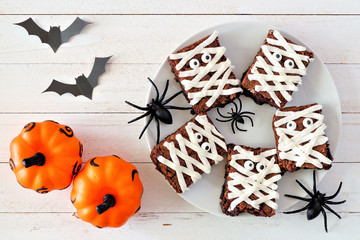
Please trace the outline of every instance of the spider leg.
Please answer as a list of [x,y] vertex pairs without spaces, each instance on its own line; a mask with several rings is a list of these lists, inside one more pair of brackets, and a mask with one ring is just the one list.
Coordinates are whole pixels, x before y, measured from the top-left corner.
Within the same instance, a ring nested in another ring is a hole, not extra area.
[[337,190],[334,194],[330,196],[324,197],[325,200],[329,200],[334,198],[338,195],[340,191],[342,186],[342,182],[340,182],[340,184]]
[[161,102],[162,102],[167,92],[169,84],[169,80],[167,80],[166,83],[165,88],[159,100]]
[[124,102],[131,106],[140,110],[144,111],[148,111],[150,109],[147,107],[141,107],[134,104],[130,102],[126,101]]
[[154,87],[156,91],[156,101],[160,100],[159,99],[159,92],[157,87],[153,81],[148,77],[148,79]]
[[232,120],[233,119],[226,119],[224,120],[216,118],[217,121],[222,122],[228,122]]
[[304,198],[297,196],[285,194],[284,196],[296,199],[306,201],[307,202],[309,202],[313,199],[305,198]]
[[296,181],[304,191],[305,191],[313,198],[314,198],[314,194],[309,191],[302,183],[297,180]]
[[284,212],[282,213],[286,214],[291,214],[300,212],[305,210],[309,208],[310,202],[309,204],[302,208],[296,210]]
[[234,123],[237,121],[233,120],[231,124],[232,129],[233,133],[234,134],[235,134],[234,125]]
[[240,97],[237,98],[239,102],[239,114],[241,112],[242,108],[242,103],[240,99]]
[[162,105],[164,105],[168,103],[180,94],[183,92],[181,91],[180,91],[176,93],[172,96],[163,102],[162,101]]
[[138,120],[150,114],[152,112],[149,111],[143,114],[138,117],[135,118],[128,122],[128,124],[129,124]]
[[155,117],[155,120],[157,128],[157,144],[159,144],[160,132],[160,125],[159,121],[157,117]]
[[340,219],[341,219],[341,216],[328,206],[325,204],[322,206],[327,209],[329,211],[335,215]]
[[238,123],[239,122],[235,121],[235,125],[238,130],[244,132],[248,131],[246,130],[241,129],[238,127]]
[[243,111],[245,112],[241,112],[241,115],[246,114],[251,114],[255,115],[255,113],[247,111]]
[[252,128],[254,126],[252,118],[248,116],[241,116],[244,118],[248,118],[251,122]]
[[341,204],[346,202],[346,200],[340,201],[341,202],[327,201],[326,199],[325,203],[328,204],[336,205]]
[[322,207],[321,210],[321,211],[324,217],[324,219],[325,231],[328,232],[327,225],[327,216],[325,211]]
[[169,106],[164,106],[165,109],[169,109],[184,110],[188,110],[192,108],[193,107],[180,107],[168,105]]
[[140,140],[142,136],[145,131],[151,122],[154,117],[154,115],[151,115],[148,121],[144,127],[139,137]]
[[316,172],[314,169],[313,174],[313,191],[315,195],[317,191],[316,182]]
[[235,102],[234,100],[233,102],[232,102],[235,107],[235,111],[237,114],[238,110],[238,107]]
[[225,116],[222,114],[220,112],[219,108],[217,108],[217,111],[220,116],[224,118],[231,118],[231,116]]

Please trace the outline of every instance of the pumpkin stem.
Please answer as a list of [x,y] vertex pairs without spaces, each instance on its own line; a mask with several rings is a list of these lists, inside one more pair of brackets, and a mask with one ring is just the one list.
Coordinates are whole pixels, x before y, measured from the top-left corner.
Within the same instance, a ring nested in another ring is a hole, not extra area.
[[39,152],[37,153],[33,156],[29,158],[24,159],[23,162],[24,167],[27,168],[33,166],[33,165],[42,166],[45,164],[45,156],[41,153]]
[[104,197],[104,202],[96,207],[96,210],[99,215],[103,213],[109,209],[110,208],[114,206],[115,206],[116,201],[114,196],[110,194],[106,194]]

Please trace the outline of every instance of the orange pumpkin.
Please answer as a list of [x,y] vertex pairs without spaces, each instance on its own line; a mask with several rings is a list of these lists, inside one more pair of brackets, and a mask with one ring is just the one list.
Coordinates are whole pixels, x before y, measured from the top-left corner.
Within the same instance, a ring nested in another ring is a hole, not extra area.
[[137,169],[131,164],[114,155],[105,157],[96,157],[87,162],[85,166],[74,179],[71,195],[71,200],[77,211],[79,218],[90,223],[95,226],[100,228],[107,227],[119,227],[126,223],[129,218],[139,211],[141,204],[141,199],[143,187],[139,177]]
[[10,157],[9,164],[16,177],[19,184],[26,188],[32,189],[39,193],[46,193],[53,190],[67,188],[71,183],[73,177],[81,168],[83,147],[79,140],[75,137],[71,128],[49,120],[50,121],[28,123],[17,137],[14,138],[10,145]]

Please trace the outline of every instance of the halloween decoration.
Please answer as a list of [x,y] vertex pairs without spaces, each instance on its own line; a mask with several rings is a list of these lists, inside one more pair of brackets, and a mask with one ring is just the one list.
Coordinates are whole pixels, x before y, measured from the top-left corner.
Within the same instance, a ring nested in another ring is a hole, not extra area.
[[287,107],[277,110],[273,118],[273,126],[280,167],[290,172],[293,172],[301,168],[324,169],[326,170],[331,168],[332,162],[332,156],[331,156],[328,142],[328,138],[325,134],[326,126],[324,122],[324,115],[322,115],[322,105],[314,103],[313,104],[297,107]]
[[172,124],[173,120],[169,109],[184,110],[188,110],[192,107],[180,107],[168,105],[164,106],[180,94],[183,92],[181,91],[177,92],[172,96],[165,100],[164,99],[168,89],[169,84],[169,80],[167,80],[165,88],[163,92],[160,97],[158,89],[154,82],[149,78],[148,79],[153,86],[156,92],[156,97],[152,99],[150,103],[148,103],[146,107],[141,107],[127,101],[124,102],[133,107],[146,112],[140,116],[128,122],[129,124],[149,115],[150,117],[145,126],[141,132],[139,139],[140,139],[147,128],[154,118],[156,123],[157,129],[157,144],[159,143],[160,133],[160,125],[159,121],[160,121],[166,124]]
[[294,91],[298,91],[298,85],[302,83],[301,77],[306,75],[306,69],[310,62],[314,60],[314,54],[306,49],[305,47],[297,44],[286,38],[284,38],[280,32],[276,30],[269,30],[267,37],[256,56],[253,62],[244,75],[241,84],[245,94],[253,98],[255,102],[261,104],[266,103],[274,107],[279,108],[284,107],[286,103],[292,100],[292,94]]
[[10,145],[10,159],[9,161],[10,167],[16,176],[17,180],[23,187],[32,189],[39,193],[46,193],[53,190],[67,188],[70,184],[74,175],[81,169],[83,146],[75,136],[72,129],[68,126],[62,125],[53,121],[46,121],[42,122],[32,122],[27,124],[18,136],[14,138]]
[[253,128],[253,121],[251,117],[249,116],[250,114],[255,115],[255,113],[247,111],[242,112],[242,103],[240,99],[241,98],[237,98],[239,102],[239,107],[233,100],[232,104],[234,105],[234,108],[231,108],[231,112],[227,112],[228,115],[224,115],[220,113],[219,108],[217,108],[217,111],[220,116],[225,119],[220,119],[216,118],[217,121],[223,122],[227,122],[231,121],[231,125],[233,133],[235,134],[235,132],[234,125],[238,131],[246,131],[248,130],[241,129],[238,125],[238,123],[242,124],[246,123],[245,122],[244,118],[248,118],[250,121]]
[[32,18],[27,19],[23,22],[18,23],[14,24],[25,28],[29,35],[34,35],[39,37],[42,43],[48,43],[55,53],[60,46],[60,45],[69,41],[71,37],[75,35],[80,33],[85,26],[92,23],[84,21],[78,17],[77,17],[73,23],[67,28],[63,31],[60,30],[60,26],[51,26],[49,31],[46,31],[41,28],[34,22]]
[[87,162],[85,166],[74,179],[71,195],[71,200],[77,211],[78,215],[82,220],[86,221],[99,228],[108,227],[119,227],[126,223],[129,218],[139,211],[141,204],[141,199],[143,188],[137,169],[131,164],[114,155],[105,157],[96,157]]
[[225,56],[226,48],[220,45],[218,37],[218,32],[214,31],[212,34],[175,52],[168,57],[168,60],[177,80],[180,84],[187,99],[193,107],[193,112],[197,113],[209,111],[210,109],[224,105],[232,100],[243,91],[240,86],[240,81],[233,72],[235,67],[230,60]]
[[286,214],[290,214],[297,213],[302,211],[307,210],[307,220],[311,220],[317,217],[321,213],[323,214],[324,220],[325,231],[328,232],[327,223],[327,217],[325,209],[329,211],[335,215],[340,219],[341,219],[340,215],[336,213],[333,209],[332,209],[327,205],[337,205],[346,202],[346,200],[336,202],[330,200],[335,198],[340,192],[342,185],[341,181],[337,190],[334,194],[330,196],[326,196],[326,194],[319,191],[316,186],[316,173],[314,169],[313,174],[313,193],[309,190],[301,183],[297,179],[296,181],[300,186],[311,198],[305,198],[297,196],[286,194],[284,196],[304,201],[309,203],[305,207],[293,211],[283,212]]
[[277,183],[281,178],[281,171],[277,162],[276,149],[264,148],[254,148],[230,144],[228,150],[228,161],[225,170],[226,170],[225,179],[221,196],[221,201],[220,205],[224,213],[228,215],[235,216],[245,212],[258,216],[270,217],[274,215],[277,208],[275,200],[279,198],[279,195],[277,191]]
[[198,181],[201,177],[203,173],[210,174],[213,165],[216,164],[223,160],[223,156],[227,150],[226,143],[223,136],[216,128],[207,116],[205,112],[197,115],[192,119],[172,134],[165,138],[161,143],[154,147],[150,155],[150,156],[158,171],[163,174],[166,180],[167,180],[177,193],[182,193],[189,189],[190,185]]
[[96,57],[92,70],[88,77],[85,77],[84,74],[76,78],[76,84],[66,84],[58,81],[54,79],[48,88],[42,92],[50,92],[50,91],[58,93],[59,95],[63,95],[65,93],[70,93],[76,96],[82,95],[92,100],[93,89],[98,85],[98,80],[100,76],[105,72],[105,66],[108,61],[111,57],[100,58]]

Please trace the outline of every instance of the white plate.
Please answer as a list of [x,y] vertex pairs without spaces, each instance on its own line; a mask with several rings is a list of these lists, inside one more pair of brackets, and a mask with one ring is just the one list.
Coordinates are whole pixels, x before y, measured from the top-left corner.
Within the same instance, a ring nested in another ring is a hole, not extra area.
[[[310,104],[316,102],[323,105],[324,122],[328,127],[325,132],[329,139],[331,153],[334,157],[338,142],[341,124],[341,113],[339,97],[333,80],[326,67],[315,53],[315,60],[308,66],[307,75],[303,77],[303,84],[299,86],[299,91],[293,93],[293,100],[285,106],[296,106]],[[249,22],[235,22],[209,28],[189,38],[174,49],[171,53],[188,45],[210,34],[217,29],[219,33],[220,44],[227,49],[225,54],[236,68],[234,72],[237,78],[241,77],[251,63],[267,35],[268,29],[275,29],[270,26],[257,24]],[[245,125],[239,125],[249,131],[245,132],[237,132],[233,134],[229,122],[223,124],[215,119],[219,116],[215,108],[207,113],[220,132],[225,136],[226,142],[254,147],[276,147],[272,127],[272,118],[276,109],[266,104],[260,106],[256,104],[249,97],[241,96],[244,111],[250,111],[255,113],[254,120],[254,128],[245,118]],[[212,168],[211,174],[204,174],[200,180],[191,186],[189,190],[179,195],[198,208],[216,215],[225,216],[222,212],[219,205],[219,198],[224,180],[224,168],[226,159]],[[298,200],[283,197],[285,193],[302,196],[307,194],[295,183],[296,178],[312,190],[312,170],[300,170],[294,173],[286,173],[278,183],[280,198],[277,202],[279,207],[277,211],[282,211],[294,205]],[[182,89],[175,80],[169,64],[165,58],[153,79],[157,85],[161,94],[167,79],[170,79],[170,85],[167,97]],[[172,125],[161,124],[161,132],[160,139],[164,138],[175,131],[193,117],[188,111],[171,110],[174,121]],[[149,149],[153,148],[156,144],[156,130],[155,123],[152,123],[147,131],[147,137]],[[181,94],[172,101],[170,105],[181,106],[190,106]],[[314,51],[296,38],[280,30],[283,35],[301,45],[306,46],[308,50]],[[152,86],[147,97],[147,103],[156,95]],[[318,171],[318,182],[324,177],[327,171]],[[220,112],[225,112],[232,106],[228,105]],[[249,214],[241,214],[245,216]]]

